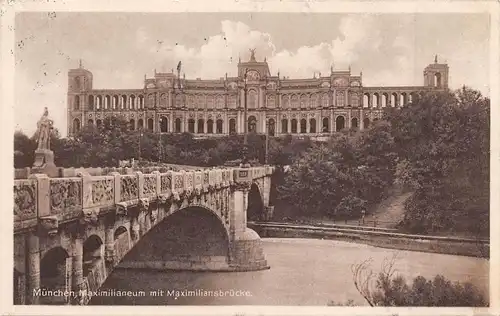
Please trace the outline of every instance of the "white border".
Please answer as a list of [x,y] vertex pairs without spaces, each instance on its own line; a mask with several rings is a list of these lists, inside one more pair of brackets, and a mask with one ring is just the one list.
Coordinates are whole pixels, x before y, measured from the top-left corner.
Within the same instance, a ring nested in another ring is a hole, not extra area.
[[[2,295],[0,308],[1,314],[22,315],[145,315],[297,315],[395,315],[500,315],[500,215],[498,210],[500,195],[499,179],[495,176],[499,175],[499,125],[494,124],[496,117],[500,117],[498,112],[500,79],[500,52],[499,48],[500,36],[499,28],[500,24],[499,1],[375,1],[361,0],[357,1],[267,0],[246,1],[236,0],[191,0],[187,1],[163,0],[117,0],[113,1],[83,0],[3,0],[0,15],[1,28],[0,43],[1,78],[0,83],[1,94],[0,121],[3,137],[0,137],[0,154],[2,173],[4,180],[0,181],[3,197],[2,209],[5,218],[0,223],[0,229],[2,248],[0,252],[2,280],[8,280],[1,283]],[[12,306],[12,299],[13,227],[11,218],[12,202],[13,157],[12,138],[14,127],[13,121],[14,87],[14,55],[10,53],[14,46],[14,20],[15,12],[33,11],[128,12],[287,12],[320,13],[324,12],[339,13],[490,13],[490,73],[491,123],[490,207],[491,238],[490,271],[490,308],[475,309],[469,308],[386,308],[352,307],[238,306],[210,307],[149,306],[105,307],[89,306],[85,307],[69,306],[58,307],[36,306]]]

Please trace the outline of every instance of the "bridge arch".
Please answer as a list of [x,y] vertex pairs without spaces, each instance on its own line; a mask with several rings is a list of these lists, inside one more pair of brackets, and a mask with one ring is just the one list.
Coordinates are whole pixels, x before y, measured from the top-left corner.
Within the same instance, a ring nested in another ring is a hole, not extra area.
[[221,215],[217,212],[203,205],[189,205],[172,212],[143,236],[124,257],[121,266],[125,267],[171,269],[185,269],[199,266],[202,270],[208,264],[215,264],[219,263],[227,267],[229,261],[230,245],[229,230]]
[[83,276],[87,277],[93,268],[97,266],[99,262],[103,259],[104,245],[103,241],[99,236],[94,234],[88,237],[83,244]]
[[253,221],[258,221],[264,219],[264,204],[262,192],[263,192],[258,183],[253,182],[250,188],[248,195],[247,218],[248,220]]
[[[64,248],[57,246],[47,251],[40,261],[40,288],[44,290],[54,291],[59,290],[63,291],[70,290],[71,286],[70,281],[69,283],[71,272],[72,274],[71,258],[68,253]],[[48,295],[40,295],[40,304],[57,305],[64,304],[68,302],[69,297]]]

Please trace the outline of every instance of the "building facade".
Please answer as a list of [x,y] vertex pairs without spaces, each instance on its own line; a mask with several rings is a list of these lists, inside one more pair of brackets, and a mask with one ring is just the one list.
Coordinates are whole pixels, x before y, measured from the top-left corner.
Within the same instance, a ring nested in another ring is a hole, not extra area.
[[161,133],[176,133],[189,132],[199,136],[214,136],[245,132],[245,103],[248,131],[273,135],[297,134],[311,136],[322,136],[345,129],[369,127],[370,123],[381,118],[384,107],[400,107],[410,102],[417,92],[427,90],[448,88],[448,64],[438,63],[437,58],[424,69],[424,86],[367,87],[362,85],[362,73],[353,76],[350,70],[342,71],[332,69],[328,76],[319,76],[307,79],[290,79],[271,74],[267,61],[257,61],[252,51],[250,61],[238,63],[238,77],[222,77],[218,80],[189,80],[180,76],[180,71],[167,73],[155,73],[153,78],[145,78],[143,87],[139,89],[93,89],[93,77],[91,72],[81,67],[68,71],[68,135],[72,135],[88,124],[101,124],[106,117],[120,116],[129,121],[133,130],[144,129]]

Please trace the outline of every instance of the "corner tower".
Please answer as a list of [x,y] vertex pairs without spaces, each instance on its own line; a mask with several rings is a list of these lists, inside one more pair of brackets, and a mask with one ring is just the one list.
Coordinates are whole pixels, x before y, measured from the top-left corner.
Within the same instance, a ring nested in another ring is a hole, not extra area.
[[83,123],[83,115],[85,111],[90,109],[89,106],[88,93],[92,90],[93,78],[92,73],[82,67],[82,64],[80,60],[79,68],[75,69],[70,69],[68,73],[67,111],[68,117],[68,135],[71,135],[80,129]]
[[438,89],[448,89],[448,77],[449,69],[447,64],[438,63],[437,56],[436,54],[433,64],[428,65],[424,70],[424,86],[433,88]]

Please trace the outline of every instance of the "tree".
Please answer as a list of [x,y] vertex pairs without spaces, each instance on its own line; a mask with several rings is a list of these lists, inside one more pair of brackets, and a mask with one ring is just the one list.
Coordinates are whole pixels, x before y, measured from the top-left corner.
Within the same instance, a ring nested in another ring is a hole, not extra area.
[[397,169],[398,181],[411,186],[415,189],[415,194],[407,200],[405,205],[406,211],[403,226],[413,232],[460,231],[476,232],[482,234],[488,234],[489,196],[489,100],[476,91],[465,88],[454,92],[441,92],[422,94],[409,106],[398,111],[389,112],[387,117],[392,127],[392,133],[398,148],[399,162]]
[[32,167],[34,160],[34,152],[36,148],[36,142],[32,139],[31,139],[21,131],[16,131],[14,134],[14,167],[17,168]]

